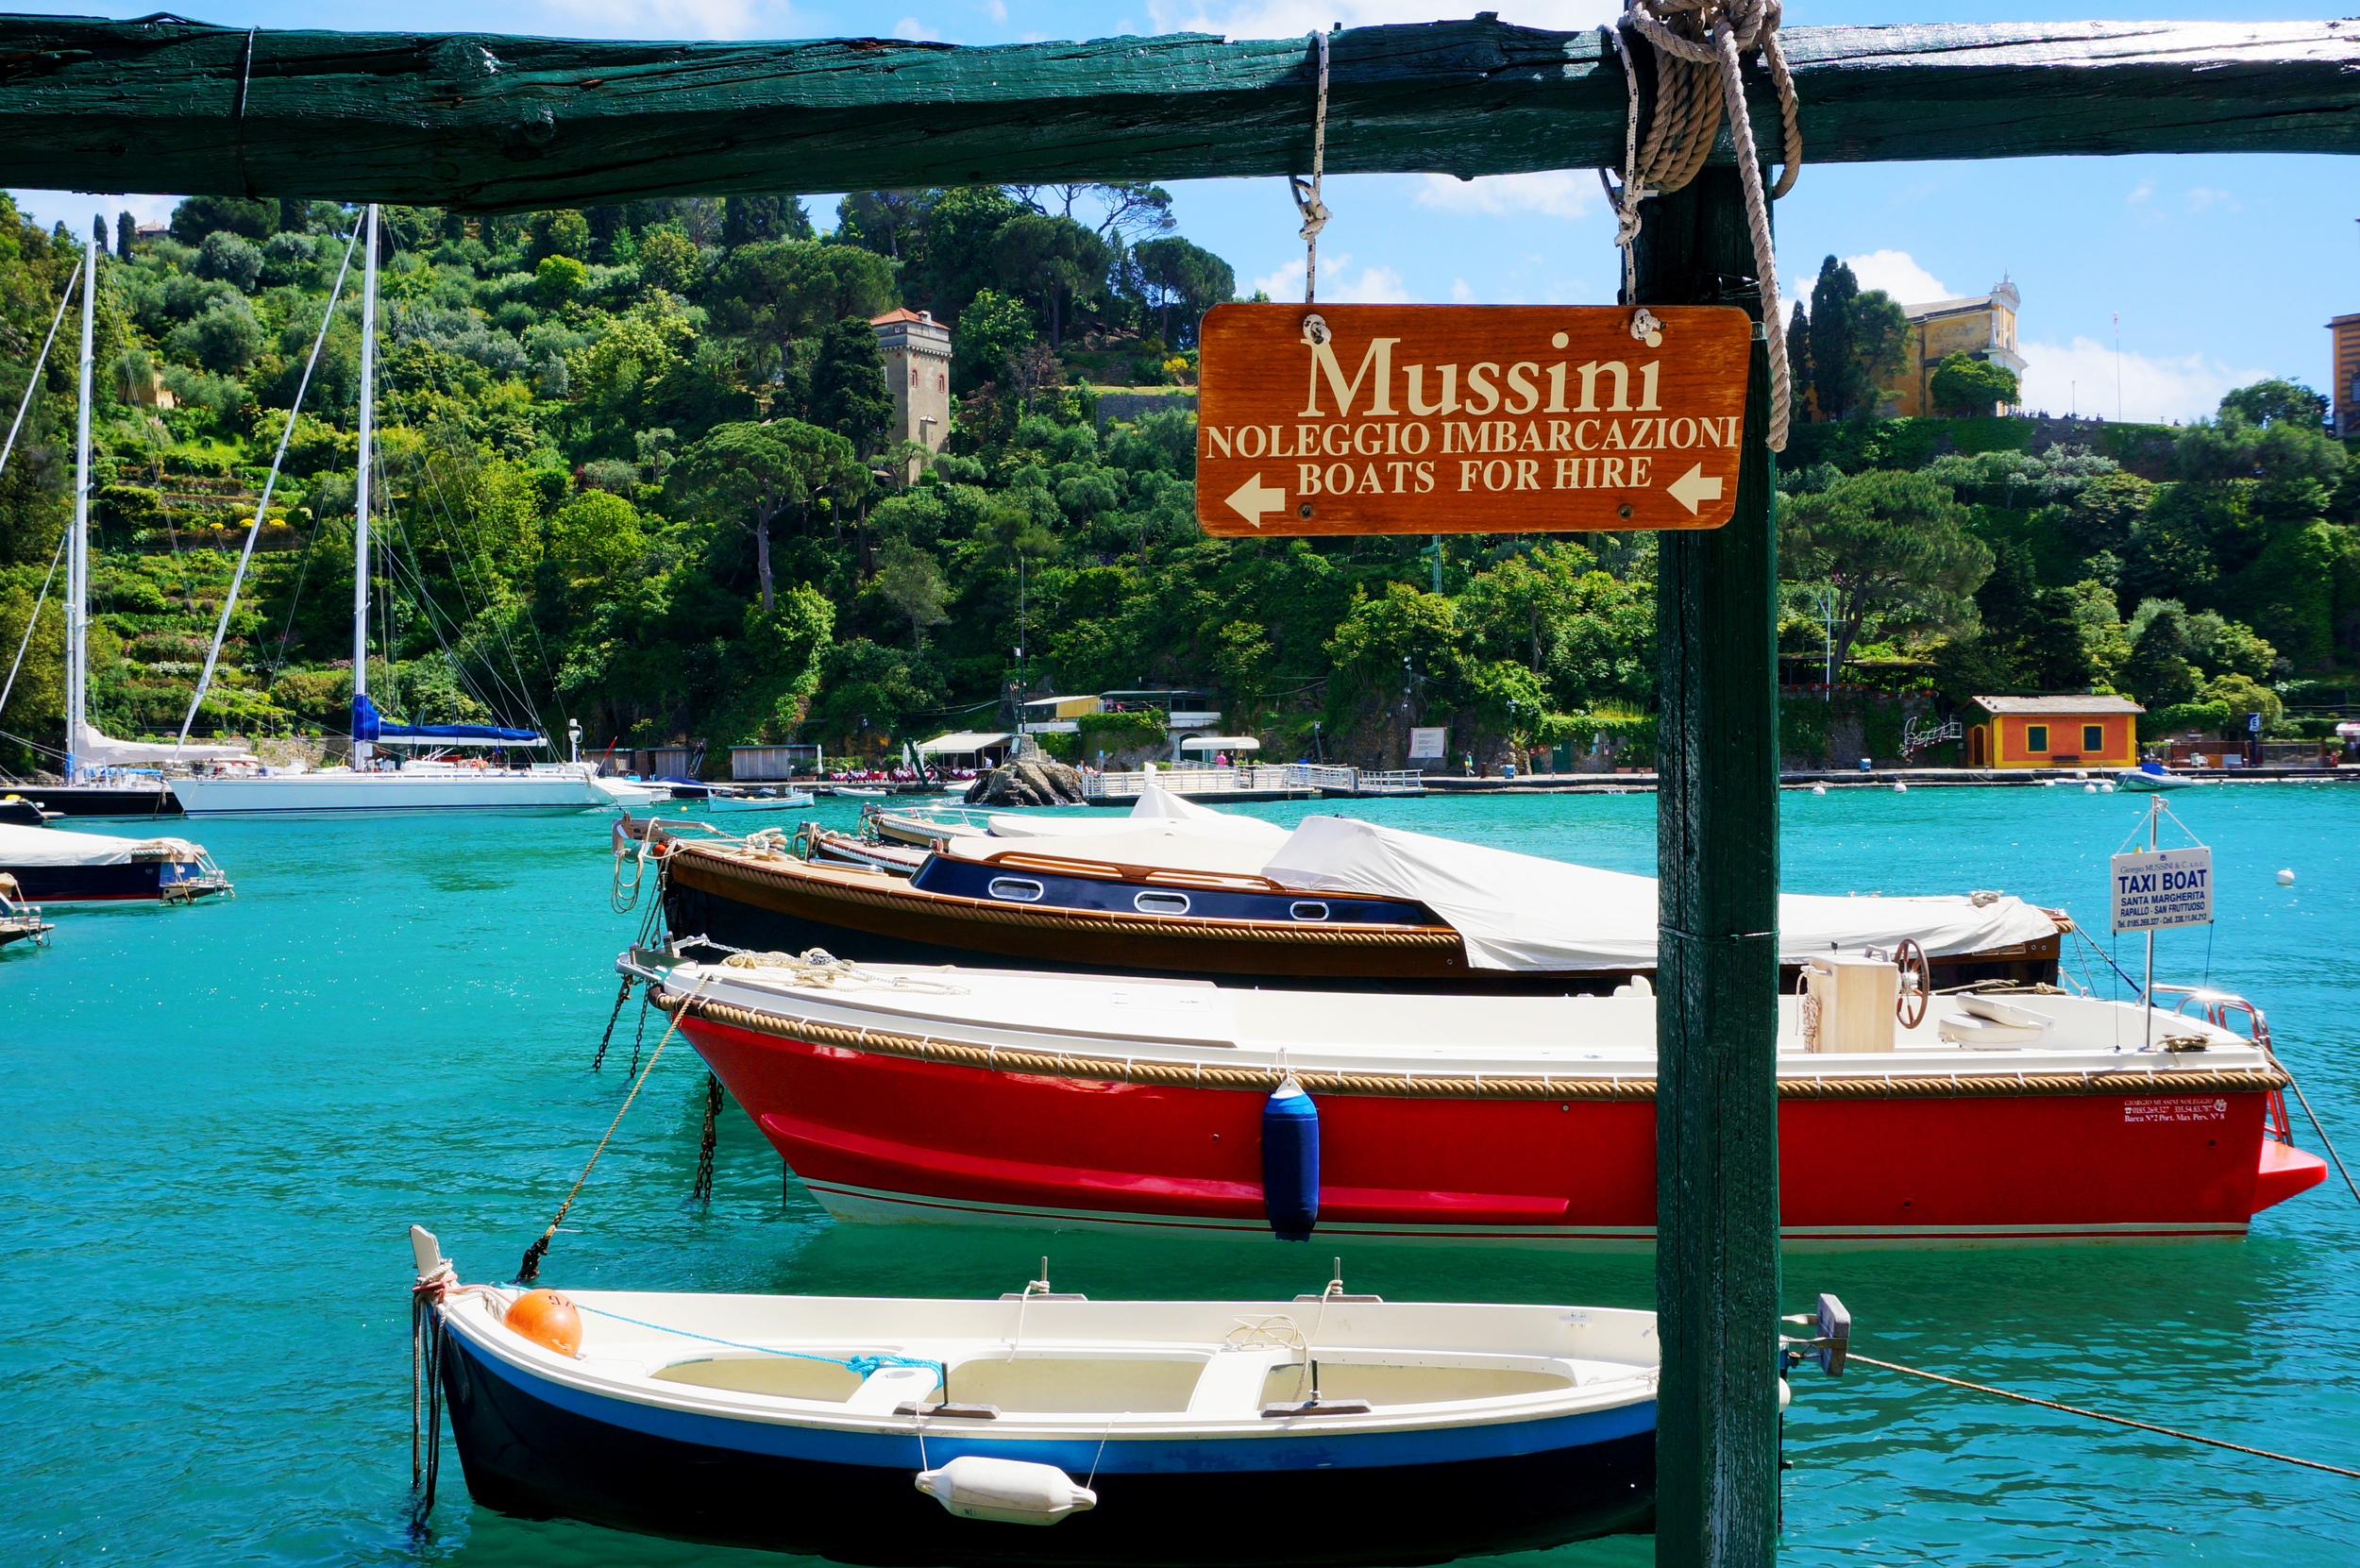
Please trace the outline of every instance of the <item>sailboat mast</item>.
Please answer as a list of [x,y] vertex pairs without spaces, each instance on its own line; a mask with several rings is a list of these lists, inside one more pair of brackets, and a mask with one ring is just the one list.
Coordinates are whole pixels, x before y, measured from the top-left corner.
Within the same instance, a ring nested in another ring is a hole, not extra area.
[[[352,665],[356,713],[359,699],[366,694],[367,638],[369,603],[369,530],[374,405],[374,353],[378,268],[378,207],[373,203],[366,209],[363,244],[365,249],[360,376],[358,470],[356,478],[353,649]],[[352,764],[357,767],[367,759],[371,747],[356,737],[352,749]]]
[[78,376],[76,488],[69,548],[66,645],[66,695],[65,777],[69,784],[79,782],[82,769],[77,747],[87,726],[88,509],[91,487],[91,420],[96,254],[94,233],[86,233]]

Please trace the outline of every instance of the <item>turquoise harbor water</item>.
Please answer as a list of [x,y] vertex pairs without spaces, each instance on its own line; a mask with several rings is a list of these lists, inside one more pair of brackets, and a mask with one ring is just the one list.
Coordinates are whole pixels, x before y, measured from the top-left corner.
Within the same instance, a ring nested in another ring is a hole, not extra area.
[[[0,953],[0,1207],[8,1222],[7,1461],[0,1469],[0,1563],[774,1564],[781,1561],[473,1509],[451,1461],[429,1535],[408,1532],[407,1224],[434,1227],[467,1277],[505,1279],[570,1183],[625,1091],[633,1014],[604,1073],[585,1071],[615,990],[609,962],[637,921],[608,910],[607,823],[578,819],[205,824],[196,833],[238,883],[237,900],[192,909],[63,913],[50,951]],[[2266,1213],[2242,1245],[1788,1256],[1789,1310],[1831,1289],[1852,1307],[1863,1353],[2360,1469],[2360,1209],[2333,1186]],[[1788,1430],[1785,1560],[1826,1564],[2350,1563],[2360,1549],[2360,1483],[1857,1369],[1837,1382],[1799,1371]],[[677,1042],[656,1070],[553,1247],[544,1279],[572,1287],[972,1295],[1017,1288],[1047,1251],[1057,1285],[1097,1297],[1290,1294],[1325,1280],[1328,1249],[983,1230],[832,1226],[734,1108],[723,1121],[715,1203],[690,1208],[704,1075]],[[2351,993],[2360,971],[2360,794],[2343,786],[2244,784],[2182,792],[2171,804],[2216,849],[2218,928],[2165,936],[2159,973],[2241,989],[2267,1007],[2284,1054],[2348,1153],[2360,1154],[2360,1071]],[[2103,921],[2104,864],[2143,811],[2136,799],[2033,788],[1785,794],[1784,883],[1792,890],[1898,894],[1997,886]],[[1344,1260],[1353,1288],[1406,1298],[1650,1304],[1646,1259],[1356,1248]],[[1653,869],[1652,796],[1361,801],[1360,816],[1622,869]],[[1528,1568],[1603,1568],[1651,1561],[1651,1542],[1628,1537],[1518,1560]],[[809,814],[850,825],[849,803]]]

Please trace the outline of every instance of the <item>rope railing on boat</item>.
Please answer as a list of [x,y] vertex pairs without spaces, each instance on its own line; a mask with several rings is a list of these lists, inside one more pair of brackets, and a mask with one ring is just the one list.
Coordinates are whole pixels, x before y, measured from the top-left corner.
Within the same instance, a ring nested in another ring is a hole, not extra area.
[[[1611,1101],[1653,1101],[1659,1089],[1654,1075],[1379,1073],[1112,1057],[1046,1052],[906,1035],[749,1009],[701,995],[701,986],[685,997],[656,987],[652,1004],[674,1015],[675,1027],[687,1015],[725,1025],[819,1045],[1037,1076],[1269,1092],[1290,1074],[1307,1091],[1380,1097]],[[1906,1073],[1836,1079],[1812,1076],[1779,1079],[1780,1100],[1884,1099],[2157,1092],[2265,1092],[2284,1087],[2288,1077],[2278,1068],[2221,1070],[2144,1067],[2065,1072]]]

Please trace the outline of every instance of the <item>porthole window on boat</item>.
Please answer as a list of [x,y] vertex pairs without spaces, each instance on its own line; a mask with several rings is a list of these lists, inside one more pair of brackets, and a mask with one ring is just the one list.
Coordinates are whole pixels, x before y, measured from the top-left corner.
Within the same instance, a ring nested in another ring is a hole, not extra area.
[[1031,880],[1009,878],[995,878],[987,885],[990,897],[1020,902],[1037,902],[1043,896],[1043,884]]
[[1134,906],[1138,912],[1164,915],[1183,915],[1189,912],[1190,900],[1185,894],[1142,892],[1135,896]]
[[1293,902],[1290,907],[1290,918],[1299,920],[1326,920],[1329,917],[1329,907],[1325,902],[1306,901]]

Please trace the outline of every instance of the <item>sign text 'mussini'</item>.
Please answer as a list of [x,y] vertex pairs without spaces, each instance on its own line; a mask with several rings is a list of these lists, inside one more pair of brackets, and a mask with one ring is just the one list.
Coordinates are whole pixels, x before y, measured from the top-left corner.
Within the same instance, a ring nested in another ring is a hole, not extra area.
[[1649,488],[1659,455],[1737,447],[1743,418],[1665,415],[1659,401],[1661,359],[1450,363],[1394,363],[1398,337],[1374,336],[1348,375],[1335,335],[1315,343],[1307,334],[1308,381],[1303,406],[1290,423],[1202,426],[1200,456],[1292,463],[1294,495],[1429,494],[1440,485],[1461,492]]
[[1733,514],[1753,343],[1745,312],[1727,307],[1666,307],[1660,315],[1624,307],[1331,306],[1320,312],[1268,302],[1217,305],[1200,322],[1197,520],[1212,534],[1565,531],[1724,526]]

